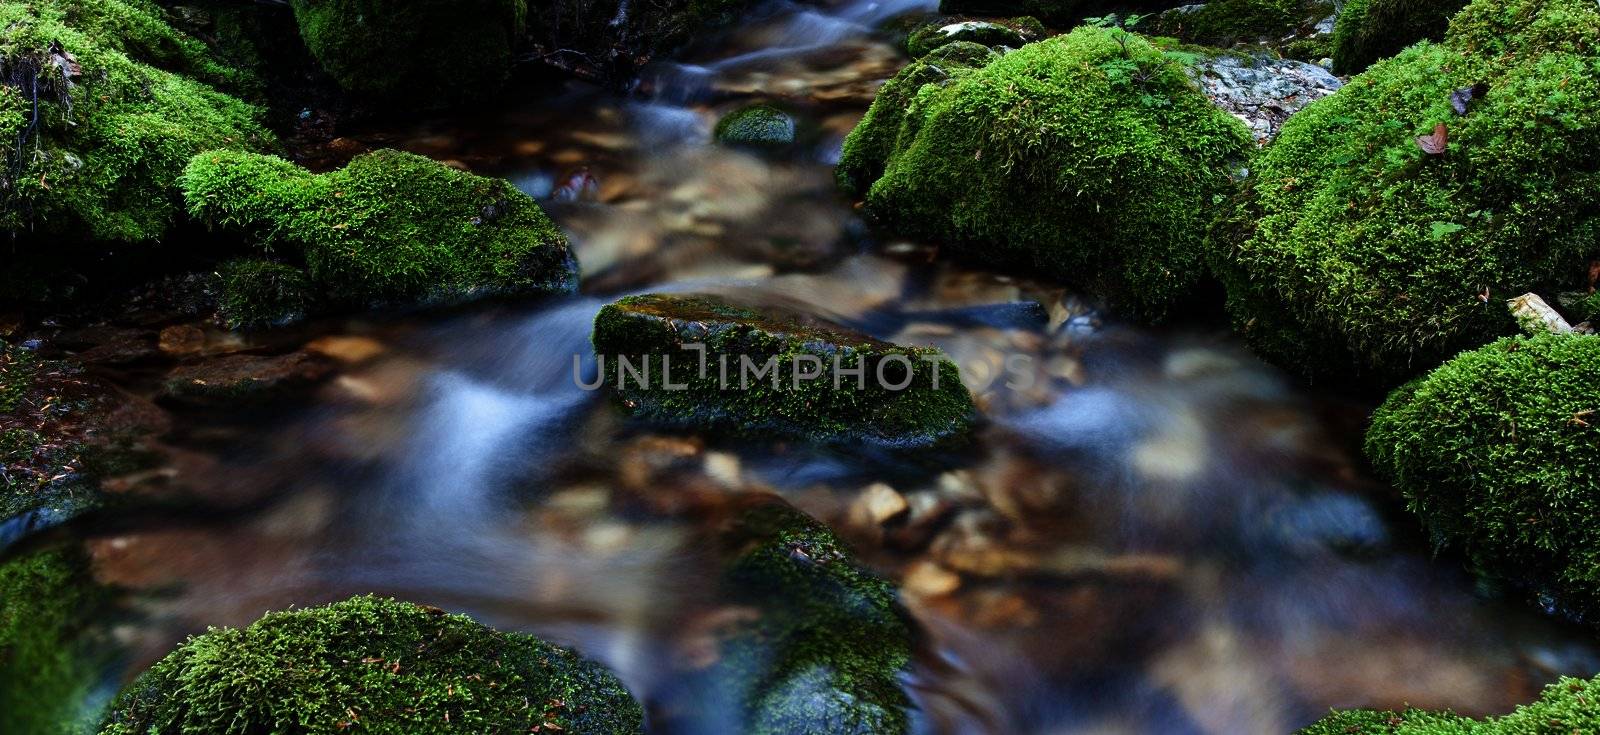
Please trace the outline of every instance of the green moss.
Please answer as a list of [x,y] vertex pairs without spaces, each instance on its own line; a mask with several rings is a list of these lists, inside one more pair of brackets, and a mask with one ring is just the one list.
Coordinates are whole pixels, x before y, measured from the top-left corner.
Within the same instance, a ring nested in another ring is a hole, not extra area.
[[[8,90],[0,121],[13,132],[0,176],[1,228],[11,233],[139,242],[159,239],[180,215],[175,179],[188,159],[202,149],[231,147],[260,150],[274,145],[272,136],[259,123],[260,112],[200,80],[225,83],[238,77],[209,58],[203,45],[169,28],[155,4],[139,0],[36,0],[32,2],[0,2],[0,55]],[[17,105],[26,106],[28,120],[17,130]],[[35,94],[40,107],[36,126],[31,118]]]
[[37,371],[37,360],[31,351],[12,346],[4,340],[0,340],[0,413],[11,413],[16,409],[32,387]]
[[782,503],[772,503],[744,512],[723,541],[736,551],[725,572],[724,586],[736,601],[759,609],[759,618],[742,625],[722,643],[722,660],[715,674],[734,700],[743,703],[745,715],[742,731],[756,735],[895,735],[908,732],[908,699],[898,679],[909,663],[912,632],[891,584],[858,566],[845,546],[823,525]]
[[1476,721],[1447,712],[1432,712],[1413,709],[1402,712],[1355,711],[1337,712],[1300,731],[1298,735],[1569,735],[1596,731],[1600,724],[1600,681],[1563,678],[1545,688],[1539,700],[1519,707],[1511,714]]
[[71,735],[89,730],[95,717],[93,693],[114,649],[92,631],[91,622],[109,603],[108,591],[94,583],[85,556],[77,551],[45,551],[0,562],[0,732],[36,735]]
[[724,116],[717,124],[714,134],[717,141],[727,145],[767,148],[788,146],[795,142],[796,124],[793,118],[781,110],[769,105],[751,105],[739,109]]
[[[1254,178],[1212,246],[1238,328],[1262,355],[1311,375],[1351,376],[1389,384],[1458,351],[1516,330],[1503,300],[1547,287],[1559,292],[1577,284],[1600,239],[1600,9],[1582,0],[1549,0],[1521,23],[1494,26],[1495,43],[1481,41],[1482,17],[1501,18],[1494,8],[1525,10],[1498,0],[1480,0],[1459,15],[1445,44],[1420,44],[1354,78],[1336,94],[1313,103],[1292,117],[1256,165]],[[1443,155],[1427,155],[1415,139],[1445,124],[1449,145]],[[1479,92],[1461,115],[1452,109],[1451,95],[1476,86]],[[1564,18],[1559,28],[1548,24],[1549,17]]]
[[[880,98],[846,147],[840,175],[850,183],[881,167],[883,172],[866,193],[867,212],[895,232],[938,241],[946,251],[1063,280],[1091,289],[1138,316],[1156,320],[1195,286],[1204,273],[1203,232],[1213,207],[1230,189],[1229,175],[1254,149],[1244,125],[1214,106],[1193,84],[1181,63],[1126,31],[1084,27],[1067,34],[1029,45],[942,84],[922,84],[913,95],[906,92],[915,75],[928,73],[914,66],[902,73],[905,85]],[[881,108],[908,97],[911,102],[899,116]],[[871,157],[885,153],[885,141],[893,141],[883,162]]]
[[343,169],[318,176],[276,157],[217,151],[196,156],[183,175],[182,183],[191,214],[214,227],[243,232],[265,251],[304,262],[310,280],[323,299],[332,304],[358,307],[389,303],[454,303],[478,298],[569,291],[575,287],[576,271],[565,237],[533,200],[505,181],[475,176],[411,154],[386,149],[358,157]]
[[970,42],[989,47],[1017,48],[1027,43],[1043,38],[1047,32],[1042,23],[1033,17],[1021,17],[1008,20],[975,20],[945,19],[925,24],[913,30],[906,39],[906,49],[911,58],[921,58],[936,48],[960,41]]
[[1600,511],[1600,337],[1569,335],[1507,338],[1456,357],[1426,376],[1395,391],[1376,413],[1365,444],[1374,466],[1402,492],[1437,542],[1463,552],[1479,571],[1522,584],[1553,597],[1575,615],[1592,619],[1600,613],[1600,528],[1592,521]]
[[885,164],[895,153],[907,110],[920,89],[927,84],[945,85],[977,68],[981,68],[1000,56],[996,52],[980,44],[964,41],[957,41],[939,47],[909,65],[881,87],[874,102],[861,121],[845,139],[841,159],[835,171],[837,183],[849,195],[862,198],[875,180],[882,176]]
[[416,109],[437,108],[481,98],[498,90],[509,76],[514,49],[526,23],[526,0],[291,0],[302,38],[319,63],[345,90],[372,99]]
[[1332,38],[1328,35],[1297,39],[1283,45],[1280,49],[1282,57],[1312,63],[1318,63],[1325,59],[1331,59],[1333,52]]
[[1142,32],[1174,37],[1189,43],[1226,47],[1241,42],[1275,41],[1294,32],[1300,23],[1299,12],[1301,3],[1291,0],[1212,0],[1193,10],[1173,9],[1158,15],[1147,24],[1142,22],[1137,28]]
[[196,732],[224,735],[260,732],[339,733],[352,729],[378,733],[522,733],[546,731],[609,735],[643,732],[641,709],[618,680],[599,665],[529,635],[500,633],[460,615],[381,598],[360,597],[321,607],[269,614],[244,629],[215,629],[187,641],[134,681],[119,697],[101,730],[102,735]]
[[1443,39],[1450,17],[1466,5],[1466,0],[1346,0],[1336,23],[1333,38],[1333,72],[1343,75],[1358,73],[1380,59],[1390,57],[1417,41]]
[[259,259],[240,259],[225,263],[220,271],[222,293],[219,314],[230,329],[247,329],[287,325],[305,317],[313,301],[311,284],[303,272],[291,266]]
[[[959,439],[972,427],[974,407],[956,366],[933,349],[898,346],[774,312],[759,313],[711,296],[644,295],[625,298],[600,310],[592,336],[595,352],[604,358],[603,377],[633,415],[660,424],[749,435],[797,436],[824,443],[863,442],[886,446],[923,447]],[[634,368],[649,367],[642,386],[619,362],[625,357]],[[860,378],[833,370],[836,360],[843,370],[865,369]],[[671,366],[671,390],[661,366],[664,357]],[[704,373],[700,353],[687,344],[705,344]],[[769,360],[776,364],[771,372],[755,376]],[[796,363],[805,375],[820,374],[816,379],[796,378]],[[722,380],[725,357],[727,380]]]

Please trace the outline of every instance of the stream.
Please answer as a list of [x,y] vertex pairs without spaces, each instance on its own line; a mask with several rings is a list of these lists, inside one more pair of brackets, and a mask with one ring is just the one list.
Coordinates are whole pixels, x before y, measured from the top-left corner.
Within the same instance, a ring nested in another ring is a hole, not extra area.
[[[1600,670],[1600,653],[1577,632],[1478,588],[1456,559],[1436,556],[1397,496],[1367,475],[1358,449],[1368,405],[1309,387],[1253,358],[1222,326],[1155,329],[1122,323],[1060,287],[936,258],[932,246],[875,235],[834,187],[831,166],[878,85],[906,62],[874,29],[911,11],[934,12],[935,0],[847,0],[823,6],[774,2],[728,33],[648,69],[630,97],[577,85],[494,112],[362,130],[350,137],[365,147],[398,147],[509,180],[536,198],[571,237],[585,278],[579,295],[437,313],[319,321],[308,333],[354,356],[307,404],[243,414],[179,410],[171,443],[188,458],[183,481],[214,496],[268,499],[225,514],[144,515],[110,527],[69,528],[89,549],[97,578],[128,591],[129,605],[112,629],[127,652],[109,678],[121,682],[207,626],[244,626],[269,610],[309,606],[371,591],[467,613],[493,627],[537,633],[606,663],[646,706],[652,733],[733,733],[725,703],[699,701],[679,683],[704,664],[706,641],[728,607],[718,596],[715,562],[701,547],[705,526],[741,496],[773,492],[835,528],[870,566],[901,585],[904,602],[926,634],[907,677],[917,733],[1288,733],[1335,707],[1411,705],[1479,713],[1507,711],[1559,675]],[[598,308],[622,295],[653,291],[713,291],[802,310],[893,342],[939,346],[957,362],[986,419],[972,452],[930,464],[893,456],[657,432],[627,423],[601,394],[578,385],[595,370],[588,335]],[[719,115],[760,100],[795,112],[801,143],[785,153],[758,155],[710,143]],[[881,523],[885,505],[903,519]]]

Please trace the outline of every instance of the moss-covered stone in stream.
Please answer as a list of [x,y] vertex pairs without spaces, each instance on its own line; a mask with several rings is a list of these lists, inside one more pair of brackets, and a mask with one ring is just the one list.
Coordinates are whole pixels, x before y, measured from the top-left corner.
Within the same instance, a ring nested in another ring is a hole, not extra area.
[[631,735],[643,732],[643,712],[621,683],[600,665],[529,635],[498,632],[459,614],[366,595],[321,607],[268,614],[244,629],[215,629],[186,641],[128,686],[116,701],[100,732],[104,735],[145,735],[149,733],[248,733],[274,731],[329,735],[354,730],[396,734],[565,732],[592,735]]
[[498,90],[509,76],[518,39],[525,29],[527,10],[526,0],[291,0],[303,41],[322,66],[345,90],[364,97],[412,109],[432,109],[481,98]]
[[289,265],[261,259],[238,259],[224,263],[219,272],[222,292],[218,313],[229,329],[248,329],[286,325],[302,320],[313,306],[315,299],[311,283],[302,271]]
[[1519,707],[1507,715],[1476,720],[1445,712],[1436,712],[1412,709],[1401,712],[1362,710],[1336,712],[1300,731],[1297,735],[1566,735],[1600,732],[1600,679],[1563,678],[1546,687],[1539,700]]
[[[493,296],[512,296],[571,291],[576,285],[576,268],[564,236],[532,199],[504,180],[478,177],[413,154],[384,149],[355,158],[343,169],[319,175],[272,156],[219,151],[195,156],[181,180],[191,214],[216,228],[244,233],[266,253],[304,263],[316,298],[333,306],[362,307],[387,304],[456,303]],[[247,322],[284,314],[299,301],[297,280],[283,267],[265,271],[259,263],[236,275],[268,275],[278,280],[271,289],[258,282],[224,280],[224,308]]]
[[734,553],[724,573],[724,586],[734,600],[760,610],[757,618],[739,626],[722,640],[720,662],[712,674],[725,692],[743,704],[744,721],[739,731],[756,735],[899,735],[908,731],[908,698],[899,679],[909,663],[913,632],[891,584],[857,565],[848,550],[827,527],[779,501],[745,510],[723,540]]
[[[866,190],[866,212],[894,232],[936,241],[948,252],[1065,281],[1092,289],[1114,305],[1154,320],[1191,292],[1204,274],[1203,234],[1213,208],[1231,188],[1230,177],[1254,150],[1245,126],[1215,106],[1194,86],[1182,64],[1137,36],[1118,29],[1085,28],[1029,45],[942,83],[924,83],[908,94],[911,81],[930,72],[916,64],[906,70],[847,140],[840,176],[852,185],[877,169],[884,173]],[[910,102],[898,116],[883,108]]]
[[[1294,33],[1306,20],[1309,10],[1303,0],[1211,0],[1198,6],[1184,6],[1168,10],[1137,25],[1137,30],[1155,35],[1174,37],[1188,43],[1224,47],[1243,42],[1275,42]],[[1330,3],[1324,9],[1331,13],[1332,7]]]
[[543,0],[530,4],[530,38],[543,60],[588,78],[621,87],[631,87],[641,67],[656,58],[698,40],[702,40],[746,16],[745,11],[758,6],[758,0],[653,0],[644,4],[633,0]]
[[[1334,95],[1314,102],[1289,120],[1274,143],[1257,160],[1246,194],[1223,219],[1210,250],[1226,285],[1235,325],[1261,355],[1304,373],[1390,384],[1459,351],[1516,331],[1503,300],[1533,290],[1565,291],[1586,284],[1587,265],[1600,243],[1600,8],[1585,0],[1479,0],[1456,16],[1444,44],[1419,44],[1357,76]],[[1417,140],[1444,129],[1444,152],[1427,154]]]
[[875,101],[855,129],[847,136],[835,175],[840,188],[853,197],[864,197],[871,185],[883,175],[885,165],[895,153],[905,118],[913,100],[925,84],[944,85],[999,58],[999,54],[986,46],[968,41],[956,41],[938,47],[910,64],[880,87]]
[[1467,4],[1467,0],[1347,0],[1340,12],[1334,30],[1332,55],[1334,72],[1343,75],[1358,73],[1380,59],[1390,57],[1417,41],[1442,39],[1452,16]]
[[93,710],[93,695],[115,650],[90,625],[109,605],[110,593],[94,582],[83,553],[75,550],[50,550],[0,561],[0,732],[33,735],[73,735],[91,730],[98,713]]
[[796,123],[793,117],[772,105],[757,104],[741,108],[722,117],[715,128],[714,135],[717,141],[726,145],[759,148],[772,148],[792,145],[796,138]]
[[[632,415],[660,425],[752,435],[796,436],[821,443],[861,442],[886,447],[926,447],[961,440],[974,423],[975,410],[956,366],[935,349],[899,346],[771,310],[755,311],[713,296],[647,295],[627,297],[600,310],[591,340],[602,361],[602,377]],[[701,351],[685,345],[704,345],[703,363]],[[636,377],[628,368],[645,370]]]
[[1550,335],[1507,338],[1456,357],[1426,376],[1395,391],[1376,413],[1365,442],[1374,467],[1400,490],[1438,543],[1463,552],[1476,570],[1532,589],[1579,617],[1600,623],[1600,486],[1600,336]]
[[1085,12],[1105,5],[1089,0],[941,0],[938,8],[940,13],[952,15],[967,15],[985,17],[1016,17],[1027,16],[1036,18],[1055,27],[1068,27],[1083,19]]
[[[270,149],[276,142],[260,122],[261,111],[215,88],[245,84],[245,74],[218,64],[202,44],[170,28],[156,5],[148,0],[8,0],[0,3],[0,129],[5,141],[4,164],[0,171],[0,229],[19,239],[19,260],[56,257],[71,264],[61,238],[143,242],[160,239],[181,215],[181,201],[174,181],[194,153],[211,148]],[[39,282],[41,272],[18,266],[0,274],[0,285],[8,295],[44,297],[57,285]]]
[[937,48],[956,42],[970,42],[989,47],[1018,48],[1027,43],[1042,39],[1048,33],[1042,23],[1033,17],[1021,17],[1007,20],[966,20],[949,18],[925,24],[913,30],[906,39],[906,49],[911,58],[920,58]]

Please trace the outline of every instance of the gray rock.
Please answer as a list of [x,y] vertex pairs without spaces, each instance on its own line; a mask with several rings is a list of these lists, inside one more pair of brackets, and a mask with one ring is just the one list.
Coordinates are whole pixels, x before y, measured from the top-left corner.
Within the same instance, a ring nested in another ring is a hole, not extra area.
[[1341,87],[1343,82],[1322,66],[1300,61],[1276,58],[1265,54],[1243,56],[1230,54],[1205,59],[1195,63],[1191,70],[1207,96],[1220,107],[1242,121],[1250,128],[1258,143],[1264,143],[1274,137],[1287,118],[1312,101],[1330,95]]

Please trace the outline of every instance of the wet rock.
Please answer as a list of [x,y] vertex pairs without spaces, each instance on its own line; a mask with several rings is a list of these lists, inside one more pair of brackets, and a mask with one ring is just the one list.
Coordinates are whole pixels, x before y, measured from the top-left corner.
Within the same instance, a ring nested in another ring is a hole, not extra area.
[[235,354],[196,364],[181,366],[168,373],[163,384],[163,396],[182,402],[207,407],[222,408],[260,405],[292,396],[316,384],[332,372],[332,364],[328,359],[305,351],[276,356]]
[[1292,500],[1270,511],[1267,527],[1277,543],[1302,552],[1312,552],[1329,550],[1356,552],[1372,551],[1387,545],[1389,538],[1388,529],[1376,509],[1364,499],[1349,494],[1329,492]]
[[951,594],[961,587],[961,576],[944,568],[935,563],[923,561],[913,564],[905,573],[901,588],[906,594],[918,597],[936,597]]
[[1311,102],[1336,92],[1344,84],[1326,68],[1302,61],[1275,58],[1264,54],[1245,56],[1228,54],[1197,61],[1192,69],[1207,97],[1248,126],[1259,144],[1271,140],[1290,116]]
[[322,355],[349,365],[364,363],[385,353],[387,349],[383,343],[371,337],[355,335],[329,335],[314,340],[304,345],[307,351]]
[[891,584],[860,567],[828,528],[779,501],[768,500],[739,514],[719,542],[732,553],[724,571],[724,588],[734,602],[755,609],[758,616],[734,619],[717,642],[717,663],[705,673],[704,684],[716,701],[737,702],[738,731],[763,735],[898,735],[909,731],[909,700],[898,679],[910,661],[912,628]]
[[756,148],[776,148],[790,145],[795,142],[797,126],[793,117],[771,105],[753,105],[730,113],[722,118],[716,127],[714,134],[717,141],[726,145]]
[[1006,21],[970,20],[945,19],[924,25],[912,31],[906,41],[907,52],[914,58],[921,58],[936,48],[959,41],[970,42],[990,47],[1015,48],[1044,37],[1046,29],[1035,19],[1028,16]]
[[874,483],[866,488],[851,506],[850,514],[852,519],[860,525],[882,526],[904,516],[910,508],[906,499],[893,488],[885,483]]
[[602,309],[595,322],[593,344],[600,363],[600,376],[633,416],[662,425],[753,435],[792,436],[822,443],[861,443],[882,447],[918,448],[951,443],[964,437],[975,419],[971,399],[954,364],[933,349],[893,345],[778,308],[752,309],[713,295],[645,295],[625,298]]

